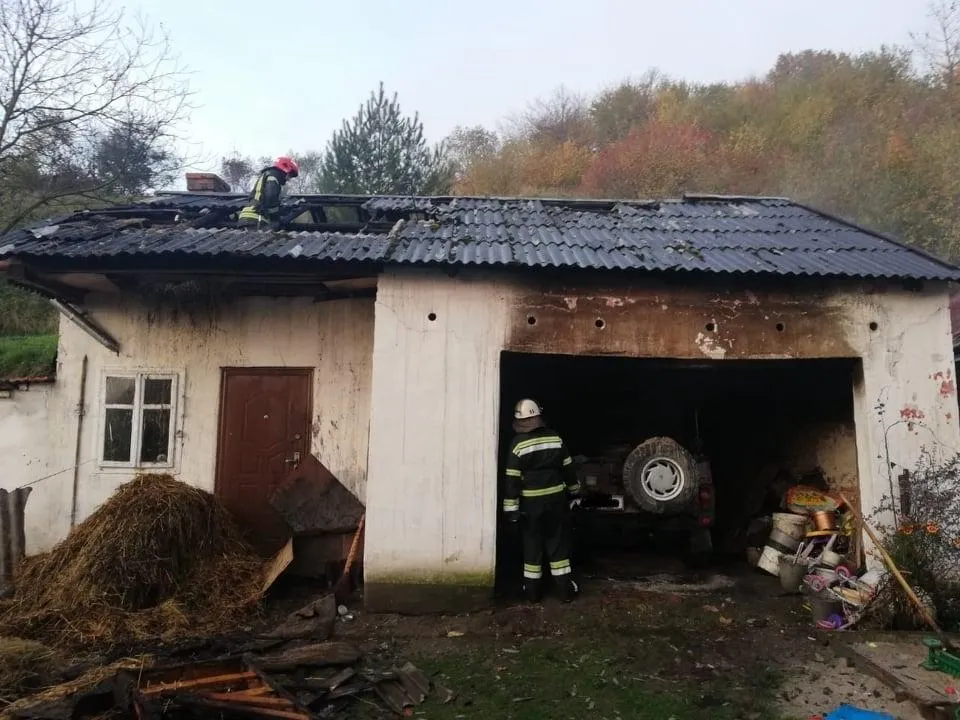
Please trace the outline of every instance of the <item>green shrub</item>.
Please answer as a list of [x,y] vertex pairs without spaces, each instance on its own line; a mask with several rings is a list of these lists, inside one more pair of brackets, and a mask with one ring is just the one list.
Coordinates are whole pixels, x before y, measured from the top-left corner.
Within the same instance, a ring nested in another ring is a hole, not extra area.
[[[884,499],[877,513],[892,513],[897,520],[896,527],[880,527],[882,543],[907,580],[925,603],[929,606],[944,629],[960,630],[960,484],[960,455],[943,464],[935,464],[926,457],[914,472],[901,481],[901,498],[895,504],[889,497]],[[882,626],[895,629],[920,629],[924,627],[922,618],[893,578],[888,576],[878,590],[878,594],[870,609],[874,620]]]
[[26,291],[0,279],[0,335],[49,335],[57,332],[57,312],[46,298]]
[[55,375],[58,340],[57,335],[35,335],[33,336],[14,336],[0,337],[0,379],[27,377],[50,376]]

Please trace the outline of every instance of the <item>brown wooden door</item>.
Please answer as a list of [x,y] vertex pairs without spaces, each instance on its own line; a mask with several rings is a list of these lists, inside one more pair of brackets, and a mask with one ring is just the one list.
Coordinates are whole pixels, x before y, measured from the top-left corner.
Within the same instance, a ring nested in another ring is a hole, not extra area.
[[268,502],[272,492],[295,466],[297,458],[302,458],[309,452],[312,373],[310,369],[228,368],[223,370],[220,418],[220,430],[216,495],[249,534],[249,538],[257,548],[266,553],[278,550],[290,535],[289,528]]

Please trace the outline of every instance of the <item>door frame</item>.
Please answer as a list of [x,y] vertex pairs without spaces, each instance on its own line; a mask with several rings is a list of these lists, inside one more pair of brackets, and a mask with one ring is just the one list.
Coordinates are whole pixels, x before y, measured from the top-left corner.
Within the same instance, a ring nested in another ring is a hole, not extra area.
[[224,412],[226,399],[227,381],[230,376],[243,375],[306,376],[308,380],[307,415],[307,440],[304,452],[312,454],[313,426],[314,372],[316,368],[303,366],[288,367],[266,366],[226,366],[221,368],[221,374],[219,394],[217,429],[217,441],[214,486],[214,496],[219,498],[221,486],[222,456],[224,445],[224,434],[226,429],[225,416]]

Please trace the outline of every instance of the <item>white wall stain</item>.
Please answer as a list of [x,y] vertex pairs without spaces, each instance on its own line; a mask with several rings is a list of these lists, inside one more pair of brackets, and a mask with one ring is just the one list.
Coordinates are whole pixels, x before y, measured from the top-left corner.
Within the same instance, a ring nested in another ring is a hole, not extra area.
[[715,360],[723,360],[728,350],[722,346],[712,334],[707,334],[700,332],[696,335],[695,343],[701,352],[706,356]]

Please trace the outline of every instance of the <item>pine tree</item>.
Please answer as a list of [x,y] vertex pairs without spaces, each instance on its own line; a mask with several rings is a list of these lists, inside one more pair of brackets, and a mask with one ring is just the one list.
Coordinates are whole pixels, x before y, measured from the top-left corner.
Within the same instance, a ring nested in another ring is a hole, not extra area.
[[321,185],[325,192],[349,194],[425,194],[448,192],[452,176],[441,146],[430,148],[425,140],[423,124],[416,113],[411,117],[403,115],[395,94],[388,98],[382,82],[352,120],[343,122],[341,129],[335,132],[326,148],[321,169]]

